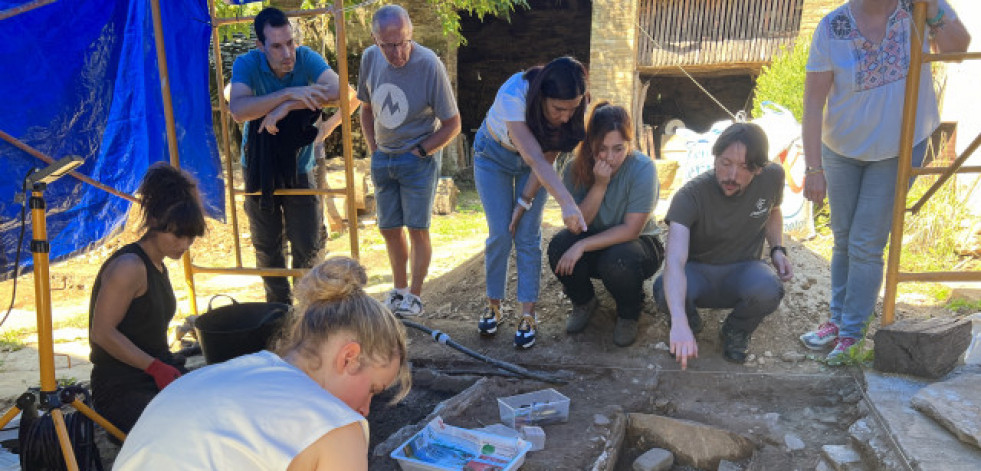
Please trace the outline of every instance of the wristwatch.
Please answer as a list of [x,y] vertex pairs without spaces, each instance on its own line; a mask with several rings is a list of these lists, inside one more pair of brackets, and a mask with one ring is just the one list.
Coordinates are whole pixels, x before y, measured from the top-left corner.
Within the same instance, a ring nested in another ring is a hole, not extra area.
[[786,247],[778,245],[777,246],[773,246],[771,249],[770,254],[771,259],[772,259],[775,252],[779,251],[783,253],[786,258],[787,254]]
[[419,153],[421,157],[426,157],[429,155],[428,154],[424,146],[423,146],[421,142],[417,143],[415,147],[416,149]]

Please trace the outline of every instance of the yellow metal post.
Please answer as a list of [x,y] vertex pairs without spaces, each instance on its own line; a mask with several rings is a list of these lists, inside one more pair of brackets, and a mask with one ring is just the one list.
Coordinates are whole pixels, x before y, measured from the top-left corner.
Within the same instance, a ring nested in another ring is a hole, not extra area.
[[229,113],[228,104],[224,95],[224,87],[223,66],[221,58],[219,27],[215,22],[216,13],[215,0],[209,0],[210,11],[212,20],[212,34],[213,54],[215,65],[215,74],[222,133],[222,140],[226,158],[225,165],[227,198],[229,202],[229,215],[233,235],[236,265],[242,268],[241,244],[238,230],[237,209],[234,188],[234,175],[232,163],[234,157],[231,152],[230,137],[227,120]]
[[921,79],[923,48],[923,32],[925,27],[926,3],[915,3],[913,14],[913,30],[911,38],[910,64],[906,82],[900,139],[898,168],[890,238],[890,244],[886,268],[884,301],[881,325],[889,325],[894,321],[895,307],[906,203],[912,164],[911,161],[916,119],[917,96]]
[[[169,84],[169,76],[159,0],[150,0],[157,59],[164,112],[170,162],[172,166],[180,168],[180,164],[171,92]],[[190,249],[182,257],[185,280],[188,287],[190,308],[193,315],[198,313],[193,275],[193,268],[190,257]]]
[[351,108],[349,93],[348,71],[345,18],[343,0],[335,0],[334,9],[336,48],[336,53],[338,64],[340,109],[342,121],[342,142],[347,192],[346,202],[350,245],[351,257],[359,260],[358,221],[355,197],[352,146],[351,138],[352,126],[350,115]]

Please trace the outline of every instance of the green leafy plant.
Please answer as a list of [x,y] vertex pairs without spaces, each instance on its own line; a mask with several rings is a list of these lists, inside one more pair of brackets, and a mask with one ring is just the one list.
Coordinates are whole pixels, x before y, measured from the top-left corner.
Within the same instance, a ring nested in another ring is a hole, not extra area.
[[960,298],[956,298],[951,300],[947,303],[946,308],[951,311],[962,314],[971,314],[977,312],[981,312],[981,300],[968,300]]
[[774,57],[769,65],[764,66],[757,80],[754,92],[753,107],[753,117],[762,116],[762,102],[767,101],[774,102],[790,110],[798,121],[802,120],[803,108],[804,81],[806,74],[805,67],[808,56],[810,41],[810,36],[798,38],[792,48],[782,47],[779,53]]
[[27,333],[26,329],[15,329],[11,330],[5,330],[0,333],[0,351],[16,351],[25,347],[26,345],[22,339]]

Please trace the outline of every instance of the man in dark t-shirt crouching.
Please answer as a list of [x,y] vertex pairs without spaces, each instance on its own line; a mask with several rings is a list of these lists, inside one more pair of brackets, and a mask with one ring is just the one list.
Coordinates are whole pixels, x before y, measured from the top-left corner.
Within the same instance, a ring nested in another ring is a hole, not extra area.
[[[793,278],[793,269],[782,244],[783,220],[780,208],[785,177],[783,167],[767,160],[768,146],[765,134],[759,126],[751,123],[736,123],[721,133],[713,147],[714,168],[692,179],[673,196],[665,221],[669,226],[664,273],[656,279],[653,292],[659,311],[671,315],[670,351],[685,369],[688,359],[699,356],[695,335],[701,331],[702,322],[696,308],[732,308],[720,330],[724,358],[735,363],[745,362],[751,335],[763,318],[777,309],[784,294],[783,283]],[[765,240],[768,245],[772,268],[761,259]]]

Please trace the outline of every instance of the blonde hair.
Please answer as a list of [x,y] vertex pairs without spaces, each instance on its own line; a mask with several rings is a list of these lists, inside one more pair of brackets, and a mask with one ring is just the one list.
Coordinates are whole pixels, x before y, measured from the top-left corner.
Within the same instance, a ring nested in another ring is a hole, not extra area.
[[400,367],[396,381],[398,389],[393,402],[397,402],[407,395],[411,386],[411,377],[407,360],[406,334],[403,325],[384,305],[366,294],[363,290],[367,277],[364,267],[352,258],[340,256],[330,258],[312,268],[298,283],[295,290],[297,301],[297,315],[283,337],[277,343],[275,350],[282,357],[294,353],[317,360],[319,350],[329,337],[343,331],[354,335],[361,348],[361,359],[377,364],[387,364],[394,357],[399,357]]

